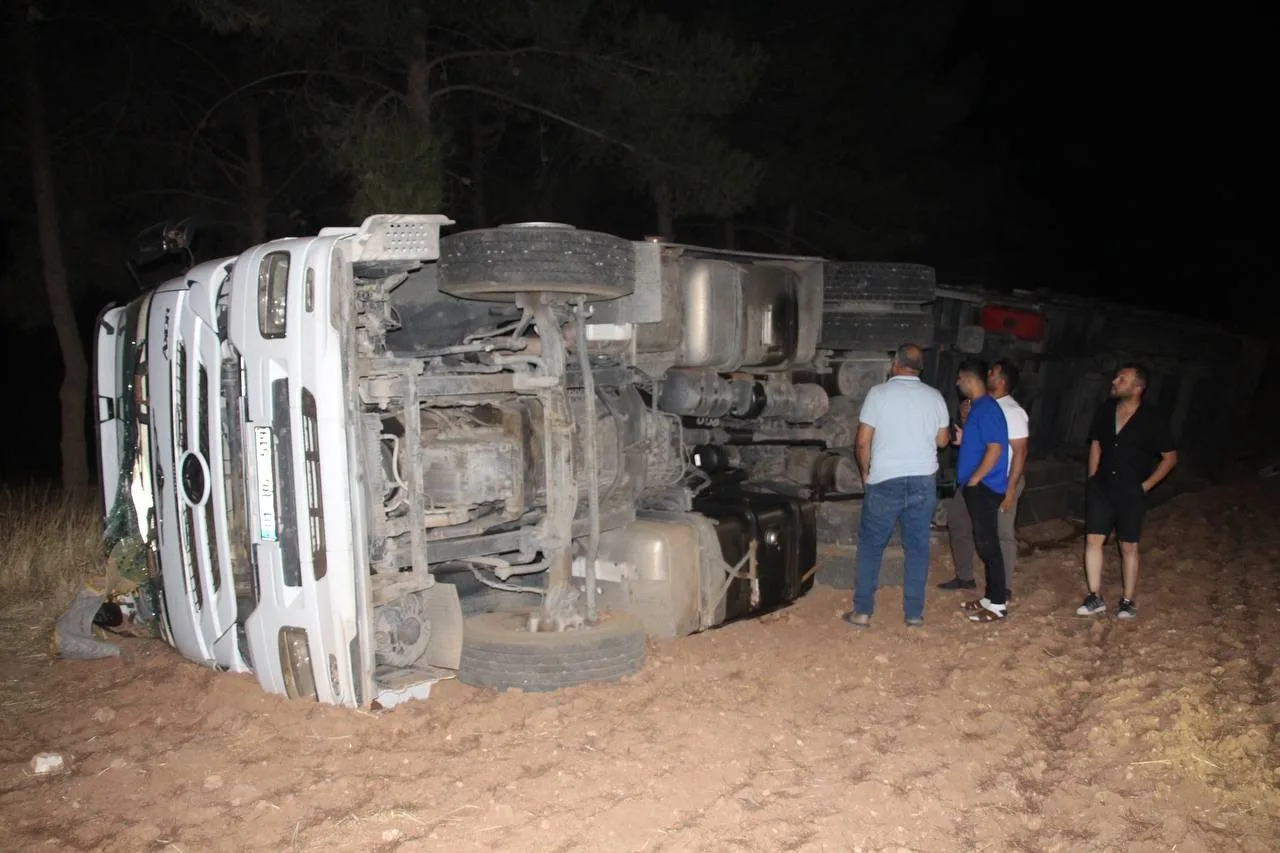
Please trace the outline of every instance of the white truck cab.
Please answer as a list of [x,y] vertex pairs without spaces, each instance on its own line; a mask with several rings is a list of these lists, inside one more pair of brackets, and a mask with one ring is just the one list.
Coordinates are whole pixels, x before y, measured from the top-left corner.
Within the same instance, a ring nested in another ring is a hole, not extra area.
[[269,692],[358,707],[380,698],[389,705],[408,695],[422,695],[443,673],[427,667],[418,683],[407,673],[375,692],[366,574],[355,570],[366,549],[359,462],[348,450],[343,324],[350,301],[354,259],[428,262],[437,258],[440,217],[373,217],[360,228],[333,229],[313,238],[275,240],[234,257],[200,264],[122,308],[106,310],[98,322],[97,379],[103,493],[108,509],[126,502],[136,535],[147,544],[158,619],[166,639],[187,658],[220,669],[253,673]]

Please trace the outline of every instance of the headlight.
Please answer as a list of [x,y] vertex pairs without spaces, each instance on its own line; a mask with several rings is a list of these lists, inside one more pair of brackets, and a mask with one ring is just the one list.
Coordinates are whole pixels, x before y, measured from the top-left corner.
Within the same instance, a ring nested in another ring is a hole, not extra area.
[[307,635],[305,630],[300,628],[284,627],[279,632],[279,648],[282,672],[288,697],[292,699],[303,698],[318,699]]
[[289,252],[272,252],[264,257],[260,266],[258,281],[258,313],[260,332],[264,338],[283,338],[286,332],[286,321],[290,256]]

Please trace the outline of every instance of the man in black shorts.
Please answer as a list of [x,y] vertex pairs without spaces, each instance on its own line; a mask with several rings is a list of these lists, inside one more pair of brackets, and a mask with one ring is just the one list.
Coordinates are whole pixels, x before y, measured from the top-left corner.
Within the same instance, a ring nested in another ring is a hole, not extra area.
[[1120,544],[1124,590],[1116,617],[1129,620],[1137,616],[1135,600],[1139,563],[1139,542],[1146,505],[1145,494],[1165,478],[1177,463],[1177,454],[1168,423],[1141,400],[1149,379],[1146,369],[1132,363],[1121,367],[1113,380],[1110,398],[1099,407],[1091,425],[1087,491],[1085,570],[1089,593],[1076,613],[1086,617],[1106,612],[1106,605],[1100,593],[1104,543],[1114,529]]

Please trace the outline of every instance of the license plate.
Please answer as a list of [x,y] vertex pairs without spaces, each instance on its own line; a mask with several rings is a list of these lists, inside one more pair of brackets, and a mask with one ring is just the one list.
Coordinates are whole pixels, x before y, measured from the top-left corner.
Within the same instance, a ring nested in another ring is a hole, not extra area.
[[259,533],[261,541],[278,541],[275,497],[273,437],[271,427],[255,427],[256,465],[257,477]]

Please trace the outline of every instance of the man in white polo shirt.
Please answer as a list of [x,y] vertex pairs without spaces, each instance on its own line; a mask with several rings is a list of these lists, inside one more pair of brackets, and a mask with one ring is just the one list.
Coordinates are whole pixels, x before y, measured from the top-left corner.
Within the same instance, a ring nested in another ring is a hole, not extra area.
[[[1024,474],[1029,442],[1029,416],[1013,396],[1020,374],[1016,366],[1003,359],[992,364],[986,372],[986,387],[989,394],[1000,406],[1007,423],[1009,444],[1008,465],[1008,489],[1001,505],[998,520],[999,542],[1004,561],[1006,582],[1011,591],[1017,548],[1015,525],[1018,504],[1025,487]],[[971,519],[958,489],[956,495],[948,505],[947,524],[956,575],[953,579],[938,584],[939,589],[962,590],[975,589],[974,562],[975,549]]]
[[1024,475],[1029,443],[1029,416],[1012,395],[1017,386],[1020,372],[1016,366],[1003,359],[993,363],[987,374],[986,383],[989,394],[997,401],[1005,415],[1008,430],[1009,457],[1008,489],[1001,505],[998,523],[999,540],[1004,562],[1006,581],[1011,593],[1017,549],[1015,526],[1017,507],[1025,486]]
[[860,412],[856,441],[857,462],[865,485],[856,557],[853,610],[841,618],[859,629],[869,627],[875,601],[883,553],[896,524],[900,521],[905,555],[903,600],[905,624],[914,627],[923,624],[924,597],[930,557],[930,530],[936,503],[937,452],[949,444],[949,414],[943,396],[918,378],[923,368],[923,352],[915,344],[900,345],[892,362],[890,380],[869,390]]

